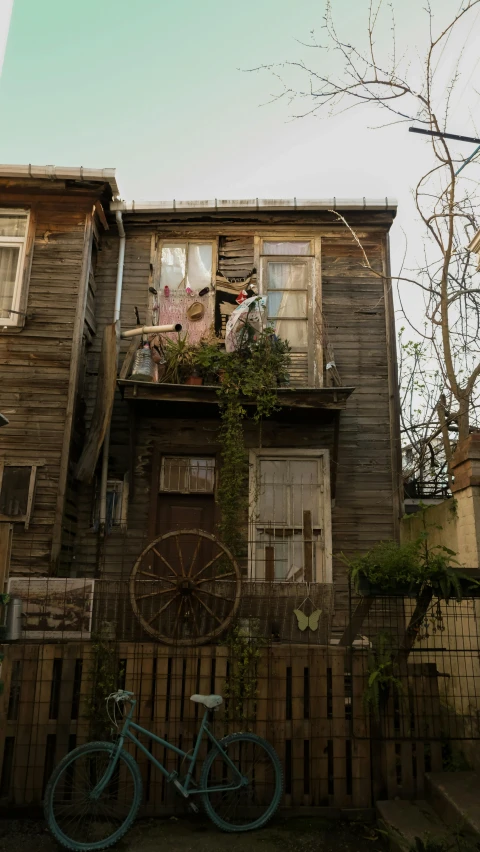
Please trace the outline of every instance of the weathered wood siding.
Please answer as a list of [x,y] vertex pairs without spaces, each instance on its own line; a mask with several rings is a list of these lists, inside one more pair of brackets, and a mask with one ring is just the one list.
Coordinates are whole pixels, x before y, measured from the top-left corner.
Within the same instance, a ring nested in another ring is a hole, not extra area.
[[[44,461],[38,469],[36,493],[30,529],[24,531],[23,524],[15,524],[11,560],[11,573],[48,574],[51,567],[52,536],[58,509],[59,481],[67,414],[67,406],[73,353],[72,344],[85,251],[86,222],[92,211],[93,196],[88,192],[68,193],[53,181],[50,190],[39,184],[32,192],[0,181],[0,207],[31,207],[35,220],[35,238],[28,294],[27,317],[24,328],[18,331],[0,330],[0,410],[9,418],[10,424],[0,432],[0,455],[11,462]],[[75,502],[70,492],[66,517],[67,527],[75,521]]]
[[[253,237],[264,230],[322,236],[322,311],[343,385],[357,388],[341,414],[335,503],[332,513],[334,554],[366,549],[377,540],[395,536],[399,510],[392,442],[399,434],[391,399],[395,397],[394,364],[388,346],[383,280],[361,268],[362,256],[342,226],[333,226],[327,214],[308,217],[299,214],[295,217],[265,216],[264,222],[213,222],[144,221],[139,215],[126,220],[127,242],[122,303],[122,326],[133,326],[135,305],[143,318],[147,309],[151,236],[154,229],[160,236],[219,237],[219,270],[232,278],[250,273],[253,262]],[[128,406],[118,396],[115,407],[110,448],[110,476],[120,478],[131,468],[133,475],[133,495],[129,504],[128,533],[112,532],[101,544],[90,530],[94,485],[82,487],[80,534],[76,545],[76,565],[79,573],[129,574],[134,560],[149,537],[150,494],[153,450],[156,445],[167,452],[219,452],[217,437],[218,420],[212,412],[194,414],[187,404],[176,409],[169,403],[135,404],[135,451],[132,466],[129,461],[130,445]],[[264,424],[262,438],[263,447],[325,447],[333,451],[333,420],[320,410],[307,415],[286,417]],[[90,351],[89,374],[94,380],[102,329],[112,318],[118,243],[112,232],[104,242],[97,269],[96,325],[98,333]],[[388,214],[352,214],[351,221],[357,227],[375,269],[385,271],[387,232],[392,219]],[[340,631],[347,608],[345,568],[335,559],[334,570],[339,615],[337,627]],[[247,424],[246,442],[249,447],[258,446],[258,433]],[[87,417],[93,406],[95,390],[93,379],[88,390]],[[122,342],[122,353],[128,344]]]

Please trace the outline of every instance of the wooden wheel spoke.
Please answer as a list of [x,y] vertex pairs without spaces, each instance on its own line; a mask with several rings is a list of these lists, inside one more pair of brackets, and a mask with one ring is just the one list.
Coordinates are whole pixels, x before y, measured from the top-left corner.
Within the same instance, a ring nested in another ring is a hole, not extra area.
[[140,595],[136,595],[136,600],[141,600],[150,597],[168,594],[175,594],[176,590],[175,587],[171,589],[167,589],[163,590],[155,591]]
[[174,626],[173,631],[173,636],[175,636],[177,631],[177,628],[181,610],[183,606],[184,600],[183,596],[180,596],[180,599],[176,614]]
[[152,580],[156,582],[162,581],[175,585],[174,581],[168,578],[159,576],[152,573],[139,570],[136,575],[140,574],[147,577]]
[[192,604],[191,609],[192,615],[195,627],[196,635],[197,636],[201,635],[200,634],[200,630],[198,625],[197,618],[195,612],[195,608]]
[[185,571],[180,545],[179,537],[178,534],[175,538],[176,547],[180,564],[181,570],[184,577],[186,576]]
[[[218,575],[215,579],[216,582],[221,582],[224,578],[234,576],[236,576],[235,572],[228,572],[228,573],[220,575]],[[205,578],[198,581],[199,585],[206,582],[212,582],[212,578]],[[196,577],[195,575],[195,582],[197,582]]]
[[170,604],[174,602],[175,598],[174,598],[170,600],[165,604],[156,612],[153,617],[146,622],[150,625],[151,625],[153,621],[167,609]]
[[219,599],[231,602],[233,603],[235,599],[224,597],[226,596],[221,595],[208,591],[204,589],[197,589],[196,592],[202,594],[206,594]]
[[219,624],[223,623],[222,622],[222,619],[217,616],[210,608],[209,606],[198,597],[197,596],[195,592],[194,595],[198,601],[210,615],[216,619]]
[[214,557],[195,575],[194,576],[195,581],[200,575],[212,565],[223,555],[225,554],[222,550]]
[[172,567],[163,556],[154,546],[152,550],[162,561],[175,577],[179,576],[177,574]]
[[188,577],[190,577],[195,563],[198,555],[202,540],[199,536],[198,539],[196,547],[192,559],[188,573]]

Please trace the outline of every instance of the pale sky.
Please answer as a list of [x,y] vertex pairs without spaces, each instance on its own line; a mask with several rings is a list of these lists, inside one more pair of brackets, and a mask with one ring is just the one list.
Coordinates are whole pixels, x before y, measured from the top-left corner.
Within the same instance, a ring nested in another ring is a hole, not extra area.
[[[392,253],[396,263],[403,250],[402,226],[414,244],[417,237],[409,191],[429,161],[428,143],[401,124],[381,130],[369,129],[384,120],[378,112],[356,109],[335,118],[291,120],[286,101],[262,106],[279,87],[268,73],[247,73],[243,70],[260,64],[302,59],[326,71],[334,67],[335,56],[303,46],[313,28],[322,39],[323,0],[134,0],[15,0],[0,86],[0,162],[115,167],[123,198],[132,199],[278,197],[397,197],[400,215],[392,231]],[[459,82],[448,130],[472,134],[475,114],[479,109],[480,18],[474,11],[456,43],[452,40],[440,58],[439,71],[447,81],[462,44],[466,41],[467,71]],[[399,51],[423,43],[425,19],[419,0],[395,0]],[[348,39],[355,40],[364,32],[368,0],[333,0],[334,11]],[[431,0],[440,25],[456,8],[456,0]],[[0,64],[7,25],[11,0],[0,0]],[[387,22],[379,32],[380,42],[390,34]],[[459,149],[467,157],[473,148],[465,144]]]

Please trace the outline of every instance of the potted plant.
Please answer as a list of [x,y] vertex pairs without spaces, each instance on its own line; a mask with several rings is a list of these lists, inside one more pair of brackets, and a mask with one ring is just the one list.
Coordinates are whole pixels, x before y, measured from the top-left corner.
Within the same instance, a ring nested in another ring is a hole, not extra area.
[[367,553],[348,559],[342,555],[342,559],[347,566],[351,580],[358,594],[370,596],[385,596],[418,597],[424,588],[431,588],[433,595],[448,602],[452,598],[461,601],[464,596],[480,596],[480,583],[473,577],[458,570],[454,551],[441,545],[428,546],[428,532],[424,532],[415,541],[402,544],[391,541],[380,542]]
[[185,379],[185,384],[190,385],[203,385],[203,379],[196,367],[194,367],[190,375]]
[[219,344],[202,341],[196,350],[195,355],[195,365],[205,384],[217,384],[220,376],[224,371],[222,367],[227,356],[224,350],[219,350]]
[[174,384],[183,384],[191,374],[195,365],[195,349],[187,341],[187,334],[182,337],[179,333],[176,338],[166,338],[163,342],[163,351],[165,359],[165,371],[162,382]]

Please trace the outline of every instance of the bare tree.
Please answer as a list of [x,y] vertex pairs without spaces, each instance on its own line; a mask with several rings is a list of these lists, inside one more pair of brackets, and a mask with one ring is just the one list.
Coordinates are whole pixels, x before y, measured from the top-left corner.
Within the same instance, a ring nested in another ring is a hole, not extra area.
[[[473,258],[466,247],[478,228],[478,186],[473,159],[466,169],[463,158],[454,151],[450,139],[431,137],[431,165],[427,172],[416,179],[414,198],[423,234],[424,258],[420,266],[410,271],[403,268],[391,279],[397,283],[399,304],[412,339],[401,345],[402,428],[406,443],[415,449],[415,466],[422,467],[441,445],[447,465],[457,441],[463,440],[477,421],[475,416],[480,372],[480,283]],[[455,70],[445,86],[444,61],[452,34],[459,33],[468,17],[472,26],[477,20],[473,13],[480,0],[463,0],[454,16],[437,30],[435,17],[428,0],[424,12],[427,17],[428,34],[423,56],[413,55],[408,45],[399,52],[396,41],[393,2],[370,0],[366,25],[365,47],[352,44],[342,38],[334,19],[332,1],[328,0],[324,18],[325,43],[311,42],[308,46],[318,50],[318,68],[303,62],[285,62],[275,66],[261,66],[272,71],[283,86],[274,99],[287,98],[290,104],[303,106],[295,117],[325,112],[334,115],[356,106],[373,105],[386,113],[386,124],[416,124],[438,133],[446,131],[450,109],[462,71],[463,51],[458,52]],[[424,301],[424,319],[417,323],[402,301],[402,288],[398,284],[414,286]],[[373,268],[359,239],[345,218],[337,214],[362,250],[361,265],[380,277],[381,273]],[[381,18],[385,13],[390,16],[390,44],[378,36]],[[338,67],[338,71],[324,72],[322,66]],[[330,50],[331,62],[325,63],[325,50]],[[293,85],[288,82],[293,77],[300,82]]]

